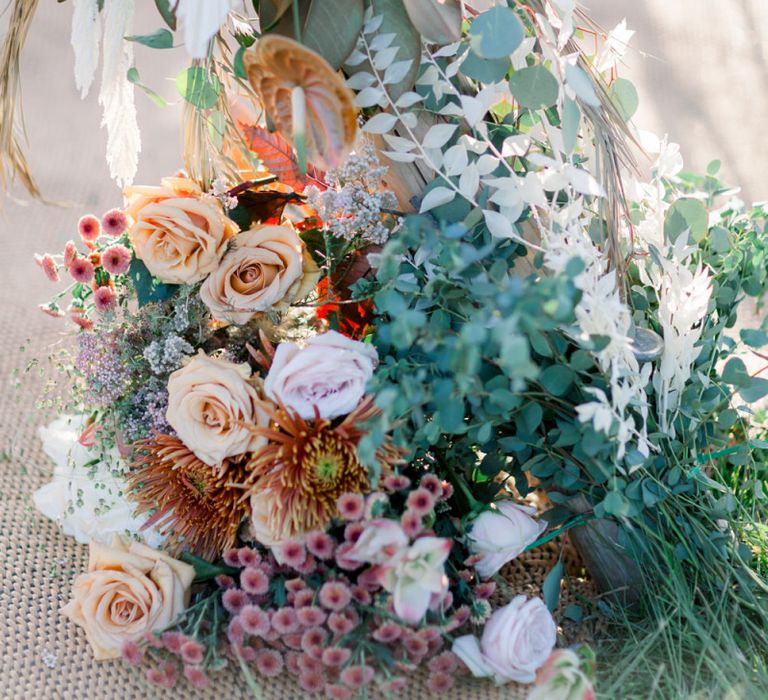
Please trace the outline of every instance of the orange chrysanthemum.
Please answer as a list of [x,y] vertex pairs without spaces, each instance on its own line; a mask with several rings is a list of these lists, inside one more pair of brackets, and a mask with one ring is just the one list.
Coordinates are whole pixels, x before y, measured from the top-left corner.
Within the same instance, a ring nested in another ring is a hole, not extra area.
[[[272,493],[272,509],[265,520],[275,540],[284,540],[306,532],[325,528],[337,513],[336,502],[343,493],[365,493],[371,489],[367,468],[360,463],[357,454],[357,445],[365,434],[360,425],[380,412],[374,405],[372,397],[365,397],[356,409],[337,424],[325,419],[305,420],[281,405],[273,409],[271,417],[274,426],[267,430],[260,429],[260,433],[268,438],[267,445],[254,454],[248,465],[250,473],[249,495],[268,490]],[[387,470],[400,461],[400,452],[387,443],[376,455]]]
[[178,437],[160,434],[134,444],[134,458],[129,479],[129,497],[138,503],[137,514],[153,513],[143,528],[155,527],[161,532],[171,534],[166,548],[173,553],[188,547],[194,554],[210,560],[216,559],[226,550],[235,545],[238,529],[251,510],[243,497],[243,489],[233,484],[247,479],[246,463],[231,461],[215,469],[199,460]]

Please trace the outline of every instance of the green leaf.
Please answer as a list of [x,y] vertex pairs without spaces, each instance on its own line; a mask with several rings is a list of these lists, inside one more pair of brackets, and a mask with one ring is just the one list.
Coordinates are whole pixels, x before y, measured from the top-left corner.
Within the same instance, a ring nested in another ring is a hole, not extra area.
[[484,83],[494,83],[503,79],[511,66],[511,62],[507,56],[499,59],[486,59],[479,57],[474,51],[469,50],[466,57],[462,63],[460,69],[462,74],[471,79]]
[[235,75],[239,78],[243,80],[247,80],[247,74],[244,67],[243,58],[246,49],[242,46],[240,46],[237,51],[234,58],[233,63],[233,67]]
[[522,107],[532,109],[550,107],[556,103],[559,92],[559,85],[557,81],[548,69],[541,65],[524,68],[513,73],[509,81],[509,86],[513,96]]
[[478,16],[473,22],[470,28],[470,46],[475,53],[482,58],[489,59],[499,59],[507,57],[515,51],[524,38],[524,28],[514,11],[501,5],[497,5]]
[[461,40],[462,18],[462,4],[457,0],[404,0],[404,4],[411,20],[415,27],[427,41],[442,45]]
[[562,118],[562,128],[564,147],[567,153],[571,153],[574,149],[576,144],[581,117],[581,111],[576,102],[565,96]]
[[577,623],[581,622],[583,618],[583,610],[581,606],[577,604],[571,604],[567,605],[564,611],[564,617]]
[[542,585],[542,593],[544,601],[550,612],[554,613],[559,604],[561,583],[564,572],[564,567],[561,560],[558,559],[557,563],[550,571],[545,578]]
[[138,71],[134,66],[127,71],[127,79],[141,89],[160,107],[167,107],[167,102],[162,97],[153,90],[141,82]]
[[602,504],[606,514],[620,517],[628,515],[631,507],[629,501],[620,493],[616,491],[610,491],[603,501]]
[[629,121],[636,111],[638,107],[639,103],[638,93],[633,83],[626,79],[622,78],[618,78],[613,83],[609,91],[609,96],[614,104],[619,114],[625,121]]
[[752,403],[768,395],[768,380],[758,377],[751,377],[748,385],[741,388],[739,394],[743,400],[748,403]]
[[724,382],[728,384],[741,387],[745,387],[749,385],[751,379],[746,369],[744,362],[739,358],[734,357],[729,360],[724,367],[721,375]]
[[721,160],[712,160],[707,166],[706,170],[708,175],[715,176],[719,171],[721,167]]
[[710,245],[713,251],[722,255],[727,253],[731,249],[730,236],[728,230],[720,226],[715,226],[710,230],[709,241]]
[[761,329],[741,329],[740,334],[741,340],[753,348],[760,348],[768,344],[768,333]]
[[690,240],[697,243],[703,240],[706,235],[708,227],[708,215],[704,206],[699,200],[688,197],[677,199],[668,210],[665,217],[664,230],[665,236],[670,242],[674,242],[683,232],[688,231]]
[[[175,13],[172,7],[171,0],[155,0],[156,6],[162,18],[170,28],[175,31],[177,26]],[[172,5],[176,5],[175,1]]]
[[166,49],[173,48],[173,34],[165,28],[161,28],[150,34],[142,35],[135,35],[125,36],[126,41],[131,41],[156,49]]
[[527,435],[533,435],[536,430],[541,423],[543,416],[543,411],[540,405],[534,402],[530,402],[523,407],[520,412],[517,421],[518,430]]
[[170,285],[159,282],[154,278],[141,260],[134,258],[131,263],[128,273],[133,282],[137,295],[138,303],[140,307],[155,302],[167,299],[174,295],[178,289],[178,285]]
[[186,101],[199,109],[210,109],[217,104],[221,90],[221,84],[217,76],[209,72],[201,66],[193,66],[180,72],[176,79],[176,86],[179,93]]
[[185,550],[180,556],[179,559],[184,562],[193,566],[195,570],[195,583],[201,583],[212,580],[217,576],[222,574],[231,575],[238,573],[238,569],[223,564],[219,565],[211,563]]
[[[318,53],[336,70],[341,66],[354,48],[363,25],[363,17],[364,13],[363,0],[314,0],[310,3],[302,33],[302,39],[304,44]],[[397,37],[392,45],[397,45]]]
[[546,390],[553,395],[559,397],[567,393],[573,381],[573,372],[569,367],[562,365],[552,365],[543,370],[540,376],[539,381]]

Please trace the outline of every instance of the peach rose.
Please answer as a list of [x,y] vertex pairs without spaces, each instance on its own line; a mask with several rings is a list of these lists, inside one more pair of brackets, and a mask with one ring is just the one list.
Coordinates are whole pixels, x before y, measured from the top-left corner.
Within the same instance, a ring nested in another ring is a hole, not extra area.
[[141,259],[152,274],[163,282],[171,284],[192,284],[201,280],[216,269],[226,249],[226,242],[239,231],[237,225],[224,215],[222,205],[213,197],[203,193],[195,183],[185,178],[163,178],[161,187],[129,187],[124,191],[129,204],[125,211],[133,221],[129,234],[137,258]]
[[296,232],[287,226],[262,225],[235,236],[232,247],[224,256],[219,266],[206,280],[201,287],[200,295],[215,320],[239,324],[243,324],[249,321],[256,313],[289,303],[308,294],[316,283],[319,272]]
[[127,545],[119,538],[115,538],[111,547],[92,541],[90,545],[88,572],[76,577],[73,584],[71,601],[61,610],[76,624],[83,627],[97,661],[120,657],[123,642],[139,640],[145,633],[168,626],[188,606],[191,586],[195,575],[193,567],[137,542]]
[[242,454],[257,449],[266,443],[266,438],[254,434],[252,427],[266,427],[268,420],[263,401],[250,381],[251,370],[248,364],[237,364],[218,358],[210,357],[202,351],[188,362],[185,366],[171,374],[168,383],[169,398],[166,418],[183,442],[200,460],[212,466],[220,465],[225,458]]

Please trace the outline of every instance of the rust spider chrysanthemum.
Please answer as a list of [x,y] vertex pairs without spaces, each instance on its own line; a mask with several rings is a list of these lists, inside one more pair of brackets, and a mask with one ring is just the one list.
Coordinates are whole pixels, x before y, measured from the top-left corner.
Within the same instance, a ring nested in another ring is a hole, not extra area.
[[[306,420],[281,405],[276,406],[271,413],[272,429],[259,431],[268,439],[267,445],[253,454],[248,466],[250,473],[248,493],[253,496],[270,493],[268,512],[253,515],[262,519],[275,540],[285,540],[303,533],[324,529],[337,513],[336,501],[344,493],[365,493],[371,489],[367,469],[358,459],[357,446],[365,432],[360,426],[378,413],[371,397],[365,397],[355,409],[340,422],[318,418]],[[388,443],[376,455],[386,471],[400,461],[400,452]]]
[[172,553],[186,547],[199,556],[211,560],[218,558],[226,550],[234,546],[239,527],[251,510],[243,497],[243,490],[234,484],[247,478],[246,462],[230,461],[215,469],[200,460],[175,436],[159,434],[134,444],[133,469],[128,478],[130,498],[138,503],[137,514],[152,513],[144,527],[156,527],[158,531],[172,533],[166,546]]

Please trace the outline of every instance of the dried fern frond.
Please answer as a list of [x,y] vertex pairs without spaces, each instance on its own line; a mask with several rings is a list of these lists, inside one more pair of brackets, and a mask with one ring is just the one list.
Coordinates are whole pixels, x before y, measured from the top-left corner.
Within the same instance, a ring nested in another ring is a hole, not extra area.
[[[3,190],[7,191],[18,176],[31,196],[39,198],[41,194],[32,174],[19,142],[24,135],[23,119],[17,112],[17,101],[19,90],[20,55],[26,40],[39,0],[14,0],[7,32],[0,56],[0,180]],[[18,116],[21,127],[15,124]]]

